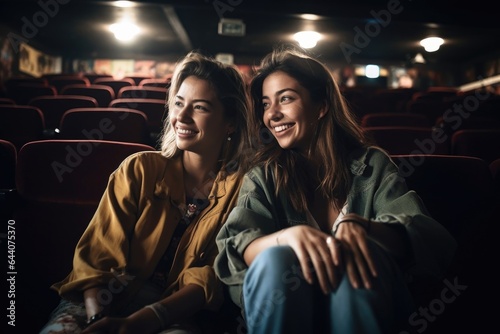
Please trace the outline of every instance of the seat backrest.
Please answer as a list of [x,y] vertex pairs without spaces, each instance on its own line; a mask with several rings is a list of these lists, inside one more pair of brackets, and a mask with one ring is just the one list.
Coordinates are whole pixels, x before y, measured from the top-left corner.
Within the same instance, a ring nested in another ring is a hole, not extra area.
[[44,115],[40,109],[34,106],[18,105],[0,105],[0,139],[7,140],[14,144],[17,150],[20,150],[22,146],[28,142],[42,139],[44,135],[45,125]]
[[10,98],[0,98],[0,105],[5,105],[5,104],[9,105],[13,105],[17,103],[12,99]]
[[430,127],[431,125],[428,119],[423,115],[418,114],[402,113],[372,113],[364,115],[361,119],[361,126],[365,127],[382,126],[401,126],[424,127]]
[[74,108],[79,108],[98,107],[97,100],[94,98],[86,96],[74,95],[60,95],[56,96],[43,96],[35,98],[29,102],[29,105],[37,107],[43,112],[45,119],[47,129],[56,129],[59,125],[63,114],[68,110]]
[[115,96],[115,97],[118,96],[119,90],[123,87],[136,85],[135,81],[129,78],[117,79],[111,78],[107,78],[103,77],[105,78],[98,78],[94,80],[94,84],[105,85],[110,87],[114,90]]
[[63,114],[60,126],[59,138],[64,139],[92,139],[149,144],[149,131],[147,121],[147,116],[142,112],[135,110],[123,108],[75,108],[67,111]]
[[140,81],[139,86],[150,87],[170,88],[171,79],[170,77],[166,78],[152,78],[144,79]]
[[141,81],[147,79],[152,79],[152,76],[148,75],[134,74],[129,74],[131,75],[126,75],[125,78],[130,79],[131,79],[134,81],[134,85],[139,86]]
[[454,132],[451,138],[451,150],[453,155],[461,155],[477,157],[483,159],[488,163],[500,158],[500,128],[495,129],[464,129]]
[[44,96],[53,96],[57,95],[57,91],[55,87],[50,85],[35,83],[26,83],[17,85],[9,90],[8,97],[12,99],[19,105],[28,105],[29,101],[37,97]]
[[15,171],[17,159],[17,149],[14,144],[6,140],[0,139],[0,189],[15,189]]
[[364,127],[364,131],[374,140],[376,144],[385,150],[390,154],[449,154],[449,137],[440,129],[433,129],[429,127],[386,126],[381,127]]
[[406,111],[410,113],[421,114],[428,118],[428,119],[431,124],[435,124],[438,119],[445,114],[450,107],[451,106],[450,102],[443,101],[439,99],[438,100],[428,99],[418,99],[409,101],[406,105]]
[[99,107],[107,107],[111,101],[115,98],[114,90],[110,87],[105,85],[99,85],[91,84],[89,85],[75,84],[65,86],[60,93],[62,95],[76,95],[87,96],[95,98],[97,102]]
[[54,86],[59,94],[60,94],[63,88],[68,85],[79,84],[88,86],[89,84],[90,86],[90,81],[86,77],[80,76],[56,76],[58,77],[49,78],[48,80],[50,85]]
[[13,201],[15,193],[15,172],[17,160],[17,149],[14,144],[6,140],[0,139],[0,219],[6,223],[12,216]]
[[436,220],[442,224],[459,240],[465,240],[473,235],[469,233],[479,228],[480,218],[493,208],[493,192],[492,177],[488,165],[484,160],[471,157],[448,155],[427,155],[418,154],[414,155],[392,155],[393,160],[400,167],[400,176],[405,179],[410,189],[414,189],[422,199],[430,213]]
[[85,73],[84,76],[85,77],[89,80],[91,84],[94,84],[94,81],[99,78],[104,78],[111,79],[113,78],[112,75],[106,74],[99,74]]
[[165,100],[160,99],[128,98],[121,98],[113,100],[110,104],[109,107],[128,108],[133,109],[141,111],[145,113],[148,119],[149,131],[154,134],[162,131],[164,119],[167,117],[167,113],[165,105]]
[[128,86],[120,89],[117,98],[124,98],[159,99],[166,101],[167,97],[167,88],[154,87],[140,86]]
[[497,158],[489,164],[489,168],[493,178],[493,182],[498,195],[499,197],[500,195],[500,158]]
[[41,328],[46,322],[50,313],[57,305],[59,297],[49,286],[63,279],[71,270],[74,250],[77,243],[92,217],[102,196],[110,175],[126,157],[136,152],[154,150],[149,146],[140,144],[99,141],[47,140],[32,142],[24,146],[19,153],[16,174],[16,183],[19,200],[14,209],[13,218],[15,222],[16,234],[19,238],[19,246],[16,250],[16,269],[24,274],[19,276],[15,287],[29,297],[29,301],[19,306],[27,314],[31,315],[30,321],[38,324],[34,327]]
[[4,86],[6,90],[7,95],[10,95],[13,89],[20,85],[26,85],[24,84],[32,85],[32,84],[40,86],[46,86],[48,85],[48,81],[46,79],[42,78],[37,78],[17,77],[7,79],[4,83]]
[[396,113],[403,112],[406,107],[406,103],[409,101],[416,90],[411,88],[385,88],[376,90],[368,99],[368,104],[370,108],[369,113]]

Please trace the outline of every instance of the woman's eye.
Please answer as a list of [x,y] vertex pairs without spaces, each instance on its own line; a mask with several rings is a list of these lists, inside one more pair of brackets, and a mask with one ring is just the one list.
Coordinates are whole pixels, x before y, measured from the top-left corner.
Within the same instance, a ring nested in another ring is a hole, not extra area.
[[207,111],[209,110],[205,107],[201,105],[197,105],[193,108],[196,110]]
[[174,104],[174,106],[178,107],[182,107],[182,103],[178,101],[175,101]]
[[283,96],[280,98],[280,102],[286,102],[291,100],[293,99],[289,96]]
[[266,110],[268,109],[270,104],[267,102],[263,102],[262,105],[263,109]]

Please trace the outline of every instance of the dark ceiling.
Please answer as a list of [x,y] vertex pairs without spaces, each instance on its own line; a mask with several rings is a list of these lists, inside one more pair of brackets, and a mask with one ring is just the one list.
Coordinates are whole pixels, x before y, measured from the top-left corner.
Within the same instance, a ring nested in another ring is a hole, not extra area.
[[[26,39],[33,45],[42,45],[52,52],[71,58],[177,58],[192,49],[201,49],[211,54],[224,53],[233,54],[236,63],[257,63],[260,58],[278,44],[291,41],[291,34],[302,29],[314,29],[325,36],[312,51],[326,59],[348,63],[364,63],[405,62],[420,51],[430,63],[442,64],[467,62],[476,58],[493,54],[499,50],[500,32],[498,14],[485,0],[471,1],[463,5],[454,2],[406,0],[368,1],[323,1],[307,0],[298,2],[290,1],[219,0],[175,1],[137,1],[137,7],[125,9],[113,6],[111,1],[53,0],[25,1],[0,1],[0,22],[16,33],[26,37],[26,22],[38,24],[36,33]],[[133,44],[125,46],[118,43],[105,27],[125,15],[131,15],[143,29],[139,39]],[[246,33],[244,37],[219,36],[216,30],[221,17],[242,19],[246,26]],[[436,53],[426,53],[419,44],[420,39],[431,35],[438,35],[445,39],[445,44]],[[313,21],[301,19],[301,14],[315,14],[319,17]],[[368,28],[369,38],[361,41],[359,31],[367,32]],[[374,12],[387,22],[382,25],[376,22]],[[46,4],[48,10],[43,8],[41,4]]]

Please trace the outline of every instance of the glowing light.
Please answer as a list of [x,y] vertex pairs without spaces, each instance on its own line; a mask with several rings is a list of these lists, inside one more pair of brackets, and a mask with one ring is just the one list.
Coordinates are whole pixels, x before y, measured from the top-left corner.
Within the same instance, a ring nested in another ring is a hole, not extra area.
[[434,52],[438,50],[443,43],[444,45],[444,41],[442,38],[436,37],[429,37],[422,40],[421,39],[420,45],[422,45],[427,52]]
[[306,48],[312,48],[316,46],[318,41],[321,39],[321,35],[317,32],[313,31],[302,31],[295,34],[294,35],[294,39],[298,42],[301,47]]
[[321,17],[317,15],[313,14],[301,14],[300,17],[305,20],[316,21],[316,20],[320,20]]
[[140,32],[140,30],[138,26],[133,23],[123,21],[125,22],[121,22],[110,25],[110,31],[114,34],[116,39],[123,42],[128,42],[133,40]]
[[380,75],[380,70],[379,66],[375,65],[367,65],[365,68],[365,76],[369,78],[378,78]]
[[130,1],[123,1],[119,0],[121,1],[115,1],[113,4],[114,6],[122,8],[131,8],[136,6],[136,4],[134,2]]

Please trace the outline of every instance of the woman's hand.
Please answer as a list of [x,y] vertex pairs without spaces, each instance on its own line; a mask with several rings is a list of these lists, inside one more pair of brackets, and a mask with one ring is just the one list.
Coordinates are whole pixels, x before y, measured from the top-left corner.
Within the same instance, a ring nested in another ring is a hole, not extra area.
[[327,234],[317,229],[304,225],[300,225],[281,230],[277,236],[280,245],[286,244],[292,248],[298,257],[305,278],[311,285],[314,281],[315,275],[322,290],[326,294],[336,289],[340,281],[342,274],[340,270],[342,261],[339,246],[340,244]]
[[[342,257],[345,270],[353,287],[358,288],[362,285],[367,289],[371,288],[371,283],[372,277],[376,277],[377,275],[376,269],[367,244],[367,231],[360,223],[346,221],[340,224],[335,234],[335,238],[342,243]],[[364,226],[369,226],[369,221],[359,215],[351,214],[355,219],[363,223]],[[344,220],[347,216],[343,218]]]

